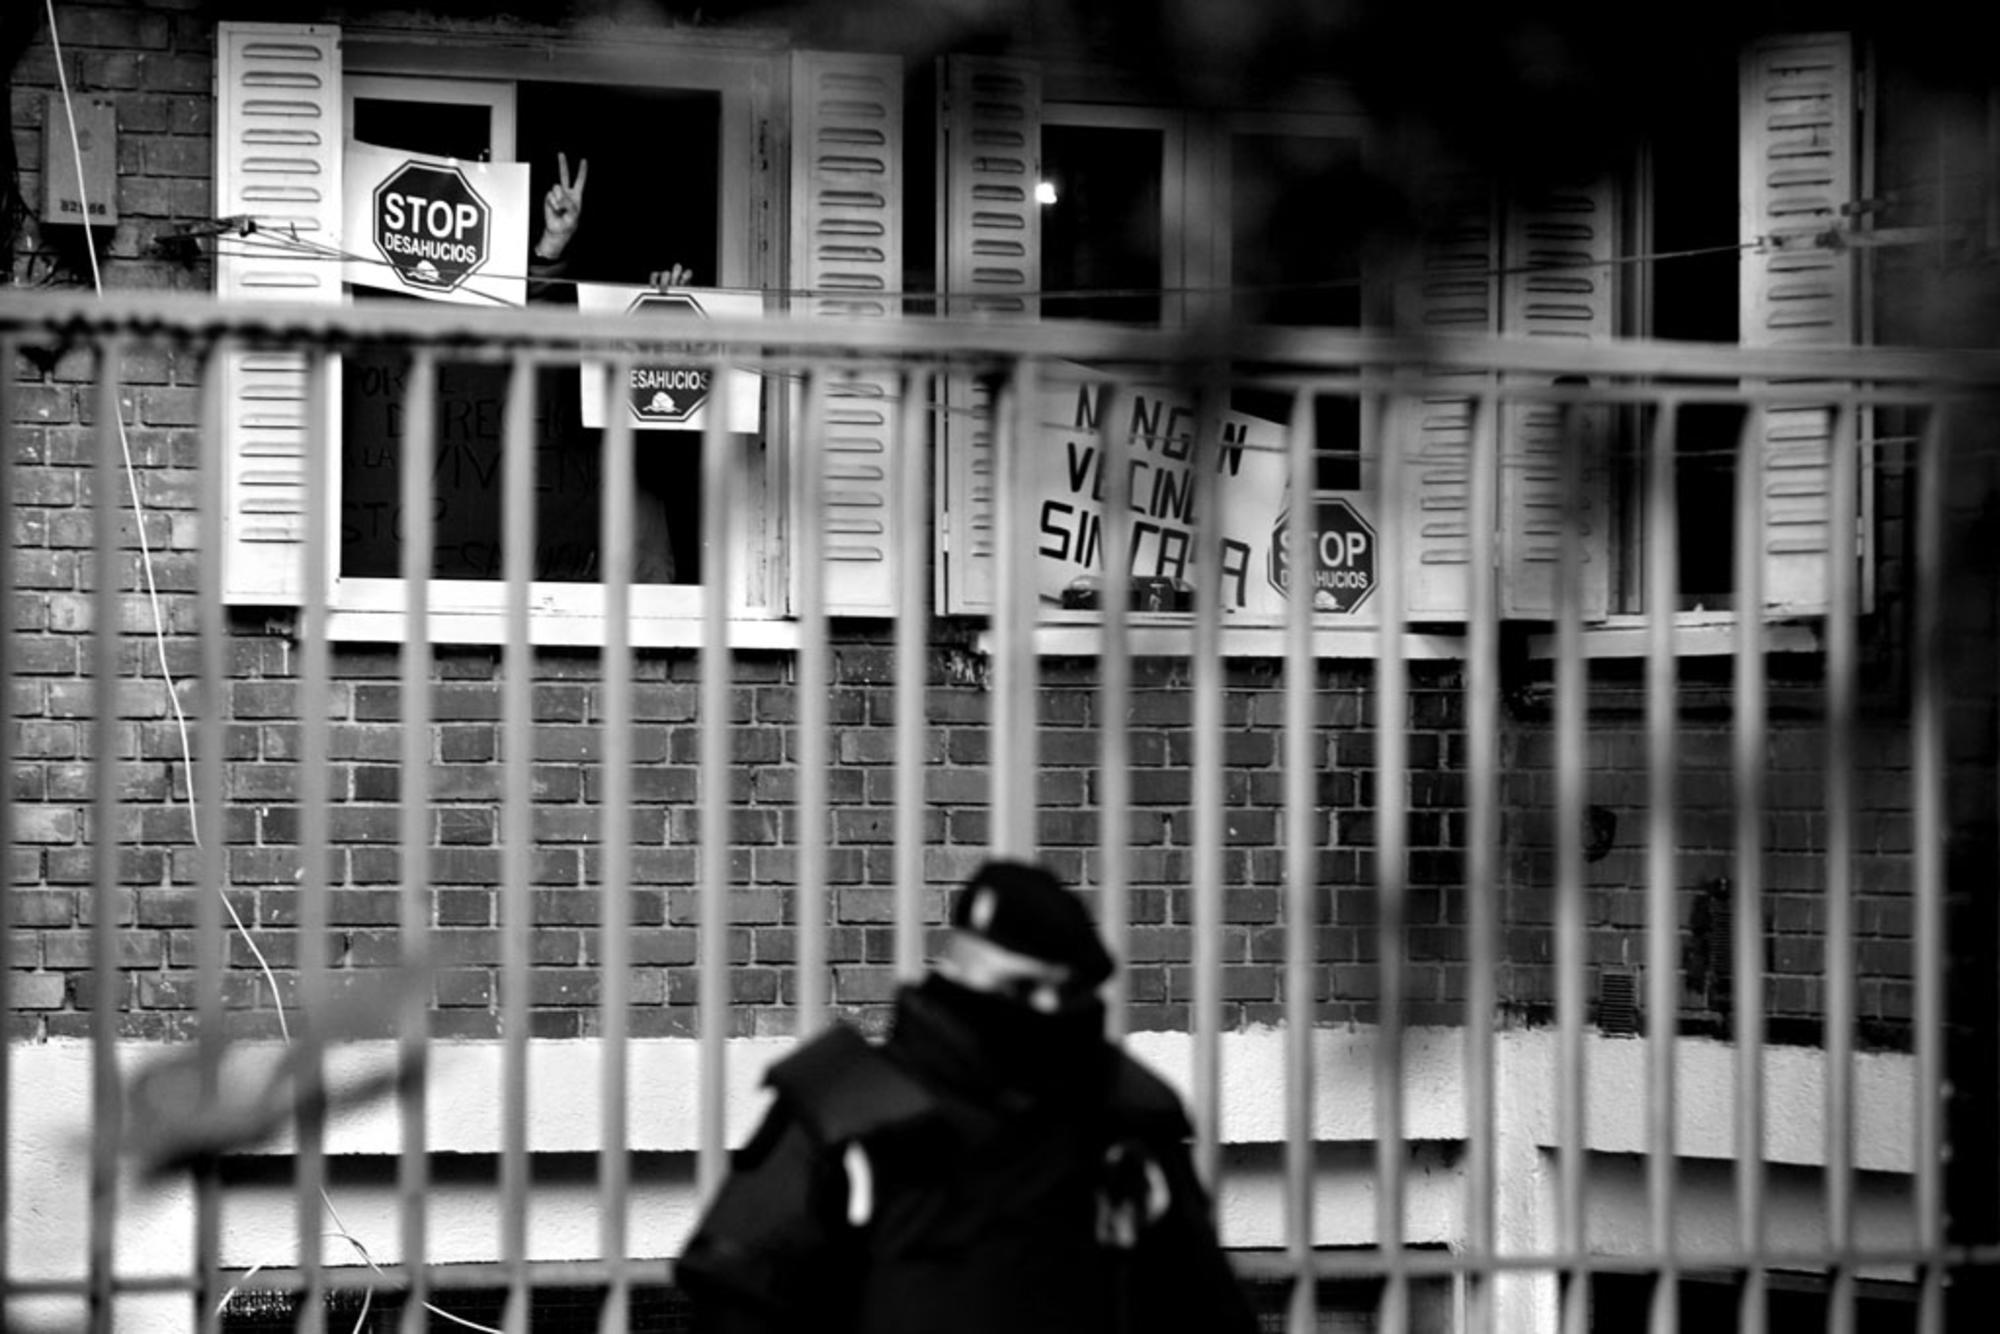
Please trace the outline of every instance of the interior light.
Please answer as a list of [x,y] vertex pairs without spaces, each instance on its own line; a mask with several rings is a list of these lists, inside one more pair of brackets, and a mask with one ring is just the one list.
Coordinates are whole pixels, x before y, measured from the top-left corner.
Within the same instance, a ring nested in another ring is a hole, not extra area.
[[1049,206],[1057,203],[1057,192],[1054,182],[1046,179],[1037,182],[1035,189],[1035,198],[1038,205]]

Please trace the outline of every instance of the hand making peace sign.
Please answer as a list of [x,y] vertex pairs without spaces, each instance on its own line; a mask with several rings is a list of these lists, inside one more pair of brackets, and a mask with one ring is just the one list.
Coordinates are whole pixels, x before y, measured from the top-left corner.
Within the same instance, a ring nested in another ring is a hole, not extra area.
[[544,230],[534,249],[541,259],[552,260],[559,259],[575,231],[580,219],[588,165],[587,159],[580,159],[575,177],[571,179],[566,154],[558,152],[559,179],[549,189],[543,201]]

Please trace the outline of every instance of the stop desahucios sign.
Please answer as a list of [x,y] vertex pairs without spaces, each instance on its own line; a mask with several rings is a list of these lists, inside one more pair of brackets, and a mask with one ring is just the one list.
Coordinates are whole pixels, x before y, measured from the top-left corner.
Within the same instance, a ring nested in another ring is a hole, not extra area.
[[[1354,613],[1367,599],[1376,584],[1376,544],[1374,530],[1347,499],[1330,496],[1317,501],[1311,548],[1312,562],[1306,574],[1306,585],[1315,610],[1340,614]],[[1291,595],[1291,573],[1288,560],[1289,527],[1294,517],[1290,508],[1280,513],[1274,525],[1267,571],[1270,583],[1282,594]]]
[[486,263],[491,251],[492,208],[457,167],[412,161],[392,170],[375,189],[371,207],[373,242],[403,284],[429,293],[455,290]]
[[[693,363],[654,363],[633,365],[626,395],[631,413],[637,421],[649,423],[686,423],[699,411],[709,398],[711,373],[707,366]],[[689,314],[706,317],[706,312],[692,296],[676,292],[645,292],[636,297],[627,309],[632,314],[662,315]]]

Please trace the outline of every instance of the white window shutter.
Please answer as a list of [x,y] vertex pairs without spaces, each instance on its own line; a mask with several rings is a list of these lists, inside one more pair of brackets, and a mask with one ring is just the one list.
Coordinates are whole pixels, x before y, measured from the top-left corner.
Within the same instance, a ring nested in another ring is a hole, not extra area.
[[[938,81],[939,179],[943,205],[938,238],[944,313],[950,316],[1033,317],[1040,285],[1040,219],[1033,191],[1040,171],[1040,74],[1031,62],[998,58],[950,57],[941,62]],[[938,495],[945,509],[936,526],[945,546],[939,554],[939,605],[946,613],[983,613],[991,609],[993,596],[994,502],[990,399],[987,389],[965,374],[943,380],[944,415],[938,434]]]
[[[1746,246],[1742,264],[1741,337],[1748,346],[1835,345],[1855,342],[1857,282],[1853,251],[1821,242],[1841,225],[1842,207],[1856,198],[1858,164],[1854,57],[1851,40],[1844,33],[1772,38],[1750,47],[1742,64],[1741,212]],[[1762,482],[1766,528],[1765,596],[1767,612],[1810,615],[1825,611],[1832,413],[1822,406],[1772,410],[1763,416],[1759,433],[1765,464]]]
[[[813,291],[797,308],[818,316],[880,318],[900,313],[903,270],[902,187],[903,70],[899,57],[800,51],[793,58],[792,285]],[[916,558],[896,526],[889,492],[897,461],[895,375],[872,373],[833,378],[828,382],[824,433],[825,607],[833,615],[882,616],[896,613],[896,560]]]
[[[1565,414],[1554,404],[1514,403],[1504,408],[1501,422],[1500,603],[1503,617],[1547,620],[1556,615],[1555,594],[1564,532],[1580,521],[1584,546],[1582,611],[1586,619],[1603,619],[1610,604],[1609,516],[1610,412],[1590,407],[1571,419],[1570,430],[1584,434],[1581,518],[1565,514]],[[1505,334],[1582,344],[1609,341],[1615,334],[1612,263],[1616,238],[1615,194],[1609,179],[1550,182],[1512,200],[1508,209],[1500,324]]]
[[[315,248],[338,248],[341,209],[342,111],[339,28],[333,26],[223,22],[217,25],[216,204],[218,215],[251,217],[257,230],[218,249],[216,286],[223,301],[338,302],[341,298],[340,266],[308,255],[298,242]],[[297,352],[232,352],[224,365],[225,441],[228,470],[224,523],[226,602],[253,605],[297,605],[303,601],[303,548],[306,505],[312,500],[338,508],[325,483],[337,470],[323,467],[315,489],[309,441],[305,356]]]
[[[1470,589],[1469,465],[1474,398],[1441,392],[1396,402],[1383,426],[1406,453],[1402,502],[1408,616],[1414,620],[1463,620],[1468,612]],[[1425,230],[1398,296],[1398,322],[1417,335],[1490,335],[1498,331],[1499,238],[1490,186],[1475,176],[1439,176],[1427,182],[1418,206]],[[1469,394],[1485,387],[1489,378],[1477,373],[1464,376]]]

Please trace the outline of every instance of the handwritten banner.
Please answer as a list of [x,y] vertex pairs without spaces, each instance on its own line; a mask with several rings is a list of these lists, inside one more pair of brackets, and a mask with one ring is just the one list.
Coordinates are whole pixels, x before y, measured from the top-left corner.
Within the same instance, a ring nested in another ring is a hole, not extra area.
[[[1092,606],[1109,568],[1122,564],[1138,605],[1144,609],[1186,610],[1174,590],[1194,586],[1198,564],[1195,460],[1198,411],[1193,394],[1167,385],[1120,385],[1112,400],[1113,436],[1123,435],[1130,502],[1130,548],[1123,562],[1107,562],[1104,541],[1106,475],[1111,464],[1102,430],[1103,386],[1077,367],[1078,380],[1045,382],[1040,419],[1042,451],[1036,511],[1037,590],[1045,605]],[[1221,527],[1221,592],[1224,611],[1250,620],[1282,617],[1288,584],[1280,547],[1289,515],[1284,427],[1234,410],[1214,416],[1218,440],[1199,451],[1216,471]],[[1322,611],[1342,614],[1362,609],[1361,599],[1337,606],[1317,598]]]

